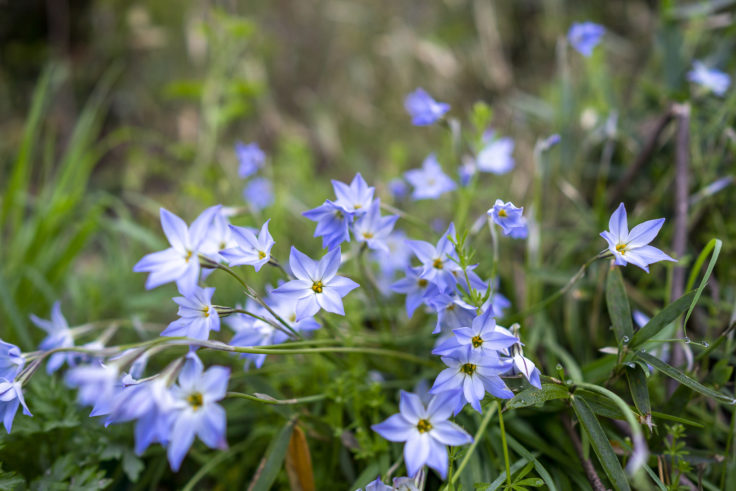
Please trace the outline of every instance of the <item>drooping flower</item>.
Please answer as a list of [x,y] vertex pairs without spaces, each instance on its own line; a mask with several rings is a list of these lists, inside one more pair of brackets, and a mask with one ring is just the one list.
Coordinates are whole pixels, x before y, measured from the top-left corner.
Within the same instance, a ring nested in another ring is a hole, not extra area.
[[404,102],[404,106],[406,110],[412,118],[412,123],[416,126],[425,126],[430,125],[441,119],[450,108],[450,104],[435,101],[423,88],[417,88],[415,91],[407,95]]
[[[437,394],[449,391],[460,394],[463,401],[468,402],[476,411],[481,412],[480,402],[487,391],[497,398],[507,399],[513,397],[513,393],[507,387],[499,375],[509,370],[510,363],[496,356],[492,356],[487,353],[482,353],[476,350],[467,349],[454,351],[451,355],[443,356],[442,360],[448,367],[439,374],[434,383],[430,393]],[[462,404],[455,408],[456,414],[461,409]]]
[[502,229],[504,235],[511,236],[515,238],[522,238],[526,236],[526,221],[523,215],[523,207],[516,207],[510,202],[505,203],[501,200],[497,199],[492,208],[486,213],[493,218],[494,223],[498,224]]
[[315,315],[321,309],[344,316],[342,300],[348,293],[359,286],[356,282],[336,274],[341,262],[341,249],[337,248],[330,251],[319,261],[314,261],[292,246],[289,262],[290,268],[296,279],[283,284],[272,292],[276,295],[284,295],[297,301],[296,306],[296,321]]
[[339,181],[332,180],[333,187],[336,197],[334,204],[351,214],[359,216],[367,212],[372,202],[375,188],[367,185],[361,174],[358,172],[349,185]]
[[18,374],[22,369],[25,363],[25,358],[22,354],[20,348],[12,344],[0,340],[0,378],[13,381]]
[[517,344],[512,350],[512,357],[514,368],[514,372],[522,374],[531,385],[539,389],[542,389],[540,376],[540,372],[533,362],[524,356],[520,345]]
[[423,162],[421,169],[414,169],[407,171],[404,175],[407,180],[413,187],[412,199],[416,200],[429,199],[435,199],[447,192],[455,190],[457,186],[455,182],[448,176],[443,171],[434,154],[430,154]]
[[16,413],[19,406],[22,405],[24,414],[28,416],[32,416],[27,406],[23,397],[21,383],[16,381],[11,381],[4,378],[0,378],[0,417],[2,417],[4,426],[7,432],[11,433],[12,425]]
[[323,241],[323,247],[331,250],[343,243],[350,240],[349,227],[353,220],[353,214],[331,201],[326,200],[322,205],[318,207],[303,213],[303,216],[313,221],[318,222],[313,237],[322,237]]
[[228,367],[214,366],[204,371],[202,363],[194,353],[190,353],[178,379],[178,384],[171,388],[171,392],[177,406],[172,418],[172,425],[167,454],[172,470],[177,472],[196,435],[210,448],[227,449],[227,443],[225,438],[226,420],[225,410],[217,402],[225,398],[230,371]]
[[133,271],[150,273],[146,283],[146,288],[151,289],[175,280],[180,291],[184,294],[191,294],[197,286],[200,270],[199,253],[205,253],[202,248],[207,238],[207,233],[213,219],[220,209],[220,204],[207,209],[188,227],[182,219],[162,207],[160,211],[162,228],[170,243],[171,247],[162,251],[147,254],[134,266]]
[[509,137],[495,138],[495,134],[492,132],[484,138],[484,147],[478,154],[476,159],[477,169],[482,172],[487,172],[497,174],[504,174],[509,172],[514,168],[515,162],[513,156],[514,144],[514,140]]
[[586,57],[591,56],[594,49],[599,43],[602,37],[605,32],[605,28],[590,21],[581,23],[574,23],[568,31],[568,39],[572,46],[581,54]]
[[[47,333],[47,337],[43,340],[39,346],[40,349],[45,351],[60,348],[66,348],[74,346],[74,341],[72,332],[61,310],[60,302],[56,301],[52,307],[50,320],[42,319],[31,313],[30,318],[33,323]],[[59,352],[51,355],[47,364],[47,373],[52,373],[59,369],[66,361],[69,365],[73,365],[77,356],[76,354],[69,352]]]
[[702,61],[694,61],[692,70],[688,72],[687,77],[689,81],[697,84],[709,90],[719,96],[723,96],[726,92],[730,85],[731,80],[729,75],[714,68],[708,68]]
[[389,254],[389,249],[387,244],[387,240],[393,229],[394,225],[399,218],[396,214],[382,217],[380,211],[380,200],[376,199],[370,204],[366,213],[355,221],[353,225],[353,233],[357,241],[366,243],[369,248]]
[[220,320],[219,315],[215,307],[212,303],[212,299],[215,289],[214,287],[202,288],[196,287],[192,294],[173,298],[174,301],[179,305],[178,314],[180,318],[170,323],[166,329],[160,333],[163,336],[183,336],[195,339],[205,340],[209,339],[209,334],[211,330],[220,331]]
[[239,165],[238,173],[241,178],[246,178],[256,173],[263,165],[265,161],[266,156],[255,141],[246,145],[239,141],[235,146],[235,150]]
[[454,446],[463,445],[473,442],[472,437],[459,426],[449,420],[454,406],[453,395],[447,393],[434,396],[426,407],[417,395],[401,391],[399,408],[400,412],[390,417],[381,423],[373,425],[372,429],[389,441],[406,442],[404,449],[404,459],[409,476],[415,476],[425,464],[437,471],[443,479],[446,477],[448,464],[447,445]]
[[243,191],[243,196],[245,200],[253,210],[258,211],[262,210],[272,205],[274,201],[274,195],[272,182],[268,179],[264,177],[257,177],[250,180],[246,185]]
[[233,238],[237,246],[225,250],[220,253],[229,263],[231,266],[248,265],[252,265],[256,271],[260,271],[261,267],[270,260],[270,251],[275,243],[268,229],[269,219],[262,226],[257,237],[251,230],[243,227],[230,226]]
[[649,264],[664,260],[678,262],[654,246],[647,245],[656,237],[664,222],[664,218],[646,221],[636,226],[630,231],[628,230],[626,209],[622,202],[609,219],[609,230],[600,234],[608,243],[610,251],[615,258],[615,263],[620,266],[624,266],[629,262],[649,273]]

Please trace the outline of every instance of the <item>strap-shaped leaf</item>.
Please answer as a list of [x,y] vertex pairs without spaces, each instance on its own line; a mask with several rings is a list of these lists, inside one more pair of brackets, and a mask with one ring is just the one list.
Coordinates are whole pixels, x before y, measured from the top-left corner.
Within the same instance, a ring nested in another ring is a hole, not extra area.
[[693,302],[696,292],[692,291],[685,294],[677,300],[664,308],[634,335],[630,345],[632,349],[639,346],[657,334],[668,325],[676,319],[688,309]]
[[266,454],[262,460],[248,488],[248,491],[269,491],[282,467],[296,421],[295,417],[286,423],[280,432],[272,442]]
[[625,371],[627,380],[634,403],[639,412],[645,416],[651,416],[651,409],[649,393],[647,385],[647,378],[642,367],[636,363],[633,367],[627,366]]
[[606,284],[606,298],[609,315],[618,344],[619,343],[627,344],[633,338],[633,328],[632,317],[629,302],[626,293],[620,268],[612,265],[608,272]]
[[702,384],[684,373],[680,370],[664,362],[658,358],[648,353],[639,351],[635,355],[657,370],[674,379],[693,390],[704,395],[725,403],[732,404],[733,402],[732,398]]
[[708,253],[712,250],[712,255],[704,275],[696,291],[695,296],[688,310],[684,322],[685,326],[704,289],[718,259],[722,245],[722,241],[715,238],[708,243],[699,256],[696,261],[687,282],[688,289],[692,287],[699,271],[706,258]]
[[602,427],[592,411],[581,396],[576,396],[572,398],[572,406],[579,421],[589,437],[590,443],[600,463],[614,488],[619,491],[629,491],[630,487],[623,469]]

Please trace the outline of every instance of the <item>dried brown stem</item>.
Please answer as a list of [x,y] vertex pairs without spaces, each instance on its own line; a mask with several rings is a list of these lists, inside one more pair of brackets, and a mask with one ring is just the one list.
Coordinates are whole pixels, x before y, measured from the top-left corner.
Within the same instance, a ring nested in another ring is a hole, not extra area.
[[615,205],[619,200],[624,192],[631,184],[635,178],[641,171],[646,163],[649,161],[657,146],[660,136],[663,132],[674,116],[673,109],[669,107],[666,112],[658,119],[655,127],[633,164],[629,167],[624,175],[610,194],[609,205]]
[[[676,258],[682,258],[686,252],[688,228],[689,167],[690,151],[690,107],[687,103],[673,106],[672,112],[676,116],[678,124],[677,128],[675,156],[674,236],[672,249]],[[671,296],[672,300],[678,298],[684,293],[685,275],[685,266],[677,264],[673,271]],[[674,366],[680,366],[685,358],[683,345],[675,344],[671,361]],[[668,388],[672,391],[676,388],[676,383],[670,383]],[[680,325],[677,336],[685,336]]]

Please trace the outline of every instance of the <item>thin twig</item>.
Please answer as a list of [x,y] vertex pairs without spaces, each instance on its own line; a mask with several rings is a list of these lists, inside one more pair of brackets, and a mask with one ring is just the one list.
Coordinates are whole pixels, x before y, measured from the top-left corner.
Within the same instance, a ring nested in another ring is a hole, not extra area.
[[619,181],[611,193],[609,199],[609,204],[613,205],[617,203],[624,192],[631,184],[634,179],[650,159],[656,148],[660,136],[668,125],[672,120],[674,116],[673,108],[671,106],[658,120],[655,127],[646,143],[634,162],[627,170],[623,177]]
[[[690,106],[686,104],[674,105],[672,111],[677,117],[678,124],[676,139],[675,165],[676,169],[675,178],[675,196],[674,207],[675,211],[674,224],[673,253],[677,259],[682,258],[686,252],[688,228],[688,216],[690,133],[689,129],[690,119]],[[678,264],[673,268],[671,299],[676,299],[683,295],[685,280],[685,271],[684,266]],[[674,366],[680,366],[685,358],[684,347],[676,343],[674,347],[671,361]],[[669,393],[673,392],[678,384],[672,379],[668,384]],[[678,336],[684,336],[681,324],[678,328]]]

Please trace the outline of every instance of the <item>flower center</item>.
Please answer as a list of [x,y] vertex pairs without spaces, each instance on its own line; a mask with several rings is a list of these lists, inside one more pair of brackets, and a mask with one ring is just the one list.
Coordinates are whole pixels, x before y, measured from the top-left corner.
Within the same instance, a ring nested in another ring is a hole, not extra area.
[[433,428],[432,425],[429,420],[425,419],[420,419],[417,423],[417,428],[420,433],[424,433],[428,432]]
[[293,313],[289,316],[289,321],[291,322],[295,322],[296,320],[296,315],[297,314]]
[[419,279],[417,282],[418,286],[422,288],[426,287],[428,284],[428,280],[424,279]]
[[455,307],[455,304],[449,304],[451,305],[447,306],[446,310],[450,311],[454,311]]
[[354,204],[354,209],[357,209],[355,210],[362,208],[362,205],[358,203]]
[[203,398],[202,394],[198,392],[194,392],[187,397],[187,401],[194,411],[200,409],[203,405]]
[[483,342],[483,340],[478,334],[471,339],[472,346],[475,348],[478,348],[482,346]]
[[465,374],[468,375],[473,375],[475,372],[477,368],[476,364],[467,363],[462,365],[460,371]]
[[498,212],[499,219],[500,218],[504,218],[508,216],[506,210],[504,209],[500,209]]
[[323,284],[321,281],[318,281],[314,282],[311,288],[316,293],[322,293],[323,291]]
[[365,232],[361,235],[366,239],[370,239],[374,237],[374,235],[370,232]]
[[260,250],[259,249],[258,254],[259,259],[264,259],[266,256],[265,252]]
[[186,255],[185,258],[185,262],[186,260],[187,264],[193,255],[193,252],[188,250]]
[[202,310],[204,314],[204,317],[209,317],[210,315],[210,306],[204,306]]
[[443,262],[441,258],[435,258],[433,262],[433,267],[436,269],[443,269]]
[[620,243],[615,246],[615,250],[621,254],[623,255],[624,254],[626,250],[627,244]]

